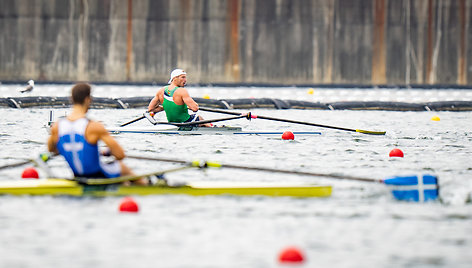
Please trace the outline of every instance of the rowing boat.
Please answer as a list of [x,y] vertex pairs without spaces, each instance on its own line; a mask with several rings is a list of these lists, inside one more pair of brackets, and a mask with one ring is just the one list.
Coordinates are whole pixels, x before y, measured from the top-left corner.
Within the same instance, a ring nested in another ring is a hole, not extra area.
[[14,181],[4,181],[0,182],[0,195],[49,195],[72,196],[94,196],[98,197],[113,196],[142,195],[154,195],[177,194],[191,195],[195,196],[210,195],[263,196],[279,196],[302,197],[330,197],[333,188],[329,186],[308,184],[278,183],[271,184],[267,183],[207,182],[197,182],[185,184],[167,185],[158,184],[150,186],[125,186],[121,184],[91,185],[80,184],[76,181],[64,179],[34,179],[24,180]]
[[[172,126],[159,126],[155,126],[141,127],[126,127],[108,128],[108,131],[113,134],[128,133],[151,133],[158,134],[181,135],[282,135],[284,131],[245,131],[240,127],[221,126],[215,127],[207,127],[185,126],[180,127]],[[321,135],[321,132],[307,131],[294,131],[293,134],[296,135]]]

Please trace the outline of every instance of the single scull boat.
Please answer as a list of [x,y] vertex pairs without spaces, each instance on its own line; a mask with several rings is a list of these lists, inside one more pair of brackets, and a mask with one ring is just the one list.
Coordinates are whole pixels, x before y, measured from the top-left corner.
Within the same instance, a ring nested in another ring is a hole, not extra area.
[[181,194],[198,196],[209,195],[266,196],[314,197],[330,197],[332,190],[331,186],[308,184],[280,183],[261,183],[219,182],[198,182],[172,185],[162,184],[158,184],[150,186],[125,186],[121,184],[112,184],[92,185],[82,184],[76,181],[65,179],[26,179],[14,181],[4,181],[0,182],[0,195],[50,195],[73,196],[96,196],[100,197],[111,196],[145,195]]

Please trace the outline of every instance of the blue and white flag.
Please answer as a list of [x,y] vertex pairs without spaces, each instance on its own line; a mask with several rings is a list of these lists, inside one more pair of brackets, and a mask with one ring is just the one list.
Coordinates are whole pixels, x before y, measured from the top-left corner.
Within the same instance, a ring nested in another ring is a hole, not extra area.
[[439,193],[439,189],[437,177],[432,175],[416,175],[414,176],[409,176],[395,177],[389,178],[384,180],[384,183],[388,185],[392,190],[394,197],[399,200],[412,201],[419,202],[423,202],[431,200],[437,200]]

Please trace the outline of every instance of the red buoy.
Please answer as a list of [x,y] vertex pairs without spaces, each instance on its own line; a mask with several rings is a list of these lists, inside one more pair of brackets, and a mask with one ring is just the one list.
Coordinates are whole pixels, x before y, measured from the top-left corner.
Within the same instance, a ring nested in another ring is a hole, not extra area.
[[304,257],[302,253],[298,248],[294,247],[289,247],[282,250],[282,251],[279,255],[279,262],[284,263],[299,263],[304,261]]
[[294,134],[290,131],[285,131],[282,136],[282,139],[285,140],[294,140]]
[[404,157],[404,153],[399,149],[395,148],[396,149],[391,150],[389,154],[389,157]]
[[36,169],[32,167],[30,167],[25,169],[24,169],[21,176],[24,179],[31,179],[29,178],[35,179],[39,179],[39,175]]
[[122,201],[119,207],[119,211],[122,212],[128,212],[135,213],[139,211],[139,209],[137,203],[130,197],[125,197]]

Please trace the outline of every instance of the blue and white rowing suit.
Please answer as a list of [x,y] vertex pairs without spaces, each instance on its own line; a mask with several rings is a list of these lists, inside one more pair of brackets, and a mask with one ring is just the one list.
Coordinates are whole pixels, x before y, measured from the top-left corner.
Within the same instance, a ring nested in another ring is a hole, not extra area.
[[57,144],[57,148],[59,152],[65,159],[68,163],[76,177],[106,177],[108,178],[119,177],[121,173],[121,169],[120,164],[116,161],[107,164],[100,161],[100,155],[97,144],[90,144],[85,138],[85,131],[89,123],[88,118],[81,118],[72,122],[66,118],[63,118],[58,121],[58,135],[59,139]]

